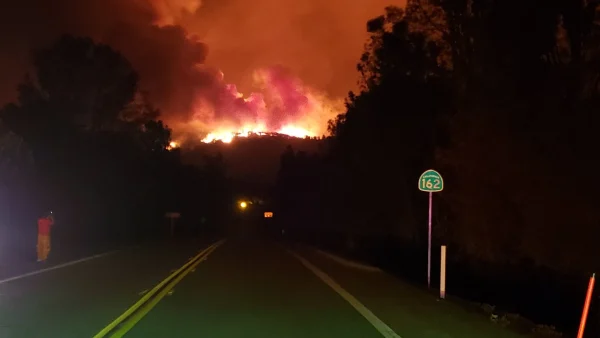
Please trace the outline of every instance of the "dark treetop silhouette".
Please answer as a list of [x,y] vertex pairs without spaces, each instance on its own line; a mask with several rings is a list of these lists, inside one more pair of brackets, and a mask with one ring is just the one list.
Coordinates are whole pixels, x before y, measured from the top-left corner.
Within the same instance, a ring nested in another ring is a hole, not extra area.
[[[415,189],[420,172],[433,167],[445,173],[446,189],[435,197],[433,229],[436,245],[448,243],[452,276],[449,287],[459,294],[526,315],[541,323],[556,324],[571,332],[577,325],[589,275],[600,268],[598,259],[600,227],[598,180],[589,179],[599,168],[596,131],[599,125],[599,33],[595,15],[597,0],[584,6],[576,1],[474,1],[441,0],[429,2],[409,1],[405,9],[387,8],[384,15],[367,23],[371,38],[357,67],[361,75],[361,91],[348,95],[347,112],[330,123],[329,152],[315,157],[289,150],[282,157],[279,187],[282,217],[313,243],[329,246],[352,255],[379,262],[423,282],[425,277],[423,248],[426,238],[426,195]],[[549,294],[553,294],[551,305],[546,301]]]

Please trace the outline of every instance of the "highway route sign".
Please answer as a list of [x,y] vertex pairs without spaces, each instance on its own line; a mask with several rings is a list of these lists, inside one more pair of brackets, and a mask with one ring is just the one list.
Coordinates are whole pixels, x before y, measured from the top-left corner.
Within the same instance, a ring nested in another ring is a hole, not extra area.
[[442,177],[437,171],[431,169],[426,171],[420,176],[418,186],[420,191],[431,192],[439,192],[443,190],[444,184]]

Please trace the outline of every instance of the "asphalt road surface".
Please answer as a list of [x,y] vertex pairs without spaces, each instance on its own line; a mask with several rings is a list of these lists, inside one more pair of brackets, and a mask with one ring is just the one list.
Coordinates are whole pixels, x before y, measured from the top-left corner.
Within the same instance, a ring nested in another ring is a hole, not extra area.
[[140,247],[124,249],[66,266],[42,266],[37,273],[0,281],[0,337],[48,338],[123,337],[150,338],[154,337],[267,338],[321,337],[366,338],[389,337],[415,338],[474,337],[505,338],[524,337],[493,324],[485,316],[470,312],[448,301],[439,301],[432,295],[375,269],[350,264],[325,255],[312,249],[255,238],[213,238],[200,240],[180,240],[176,242],[148,244]]

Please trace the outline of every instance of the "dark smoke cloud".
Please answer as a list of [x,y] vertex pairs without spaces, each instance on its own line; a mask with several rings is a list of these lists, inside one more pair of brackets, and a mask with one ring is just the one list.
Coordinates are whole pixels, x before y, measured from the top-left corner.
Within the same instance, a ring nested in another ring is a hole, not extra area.
[[[142,89],[148,91],[150,99],[167,115],[167,120],[188,117],[199,95],[205,104],[217,108],[210,118],[217,119],[225,117],[235,120],[260,117],[266,111],[255,105],[264,102],[268,103],[268,93],[255,100],[241,101],[225,82],[234,83],[244,92],[258,89],[253,78],[255,70],[281,65],[300,78],[306,85],[315,87],[335,97],[342,97],[355,86],[357,75],[355,68],[366,38],[365,25],[367,20],[382,13],[384,7],[390,5],[402,5],[406,0],[228,0],[88,0],[18,0],[1,6],[0,16],[0,104],[14,98],[16,85],[28,69],[30,49],[47,45],[64,33],[89,36],[97,40],[111,45],[123,53],[140,73]],[[271,90],[279,90],[285,102],[268,111],[279,119],[306,112],[298,107],[305,107],[306,96],[292,89],[291,75],[280,71],[270,72]],[[225,74],[224,81],[221,73],[210,67],[221,68]]]
[[16,85],[22,78],[29,64],[31,49],[47,45],[64,33],[89,36],[100,42],[109,44],[121,52],[129,59],[140,74],[142,89],[148,91],[151,100],[166,111],[180,113],[187,111],[191,105],[195,91],[200,87],[211,83],[212,74],[196,70],[196,65],[204,62],[207,54],[207,46],[193,38],[189,38],[187,33],[181,26],[169,26],[159,27],[153,24],[159,17],[147,1],[105,0],[20,0],[10,4],[0,11],[0,77],[0,102],[5,102],[14,98]]
[[404,6],[406,0],[204,0],[194,15],[184,15],[178,21],[201,38],[211,48],[206,63],[218,66],[226,75],[227,80],[238,84],[242,91],[251,90],[251,76],[252,70],[275,65],[282,65],[301,78],[305,84],[327,92],[331,96],[344,98],[349,90],[355,89],[358,75],[356,65],[363,50],[367,35],[365,22],[384,13],[384,8],[391,5]]

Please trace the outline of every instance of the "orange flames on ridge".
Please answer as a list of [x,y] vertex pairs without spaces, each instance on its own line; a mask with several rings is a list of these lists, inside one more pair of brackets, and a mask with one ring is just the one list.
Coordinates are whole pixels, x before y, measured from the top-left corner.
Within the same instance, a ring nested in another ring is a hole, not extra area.
[[[237,137],[276,133],[301,138],[327,135],[327,122],[345,110],[343,99],[332,99],[326,95],[307,86],[280,68],[263,68],[254,72],[254,87],[258,89],[247,96],[239,92],[235,85],[225,83],[221,72],[215,76],[215,82],[196,94],[192,117],[186,121],[168,121],[173,130],[177,145],[191,137],[196,141],[207,143],[218,141],[229,143]],[[154,24],[159,27],[174,25],[179,25],[186,29],[191,28],[184,18],[188,19],[202,7],[202,0],[143,0],[149,4],[156,17]],[[198,65],[198,71],[202,72],[204,65]]]
[[301,138],[308,137],[318,137],[327,134],[327,122],[343,111],[343,100],[333,100],[309,87],[304,85],[297,79],[277,68],[257,70],[254,75],[254,83],[259,90],[247,96],[237,91],[237,86],[223,82],[222,74],[211,90],[198,94],[192,119],[183,125],[175,126],[175,132],[185,129],[188,134],[198,135],[201,142],[208,143],[220,141],[226,143],[230,143],[237,137],[248,137],[252,135],[267,135],[275,133]]
[[225,128],[208,133],[201,141],[205,143],[210,143],[218,141],[226,143],[231,143],[235,137],[248,137],[252,135],[267,135],[273,133],[281,134],[293,137],[301,138],[310,137],[317,137],[318,135],[306,129],[289,124],[275,131],[270,131],[263,125],[245,125],[238,129],[231,129]]

